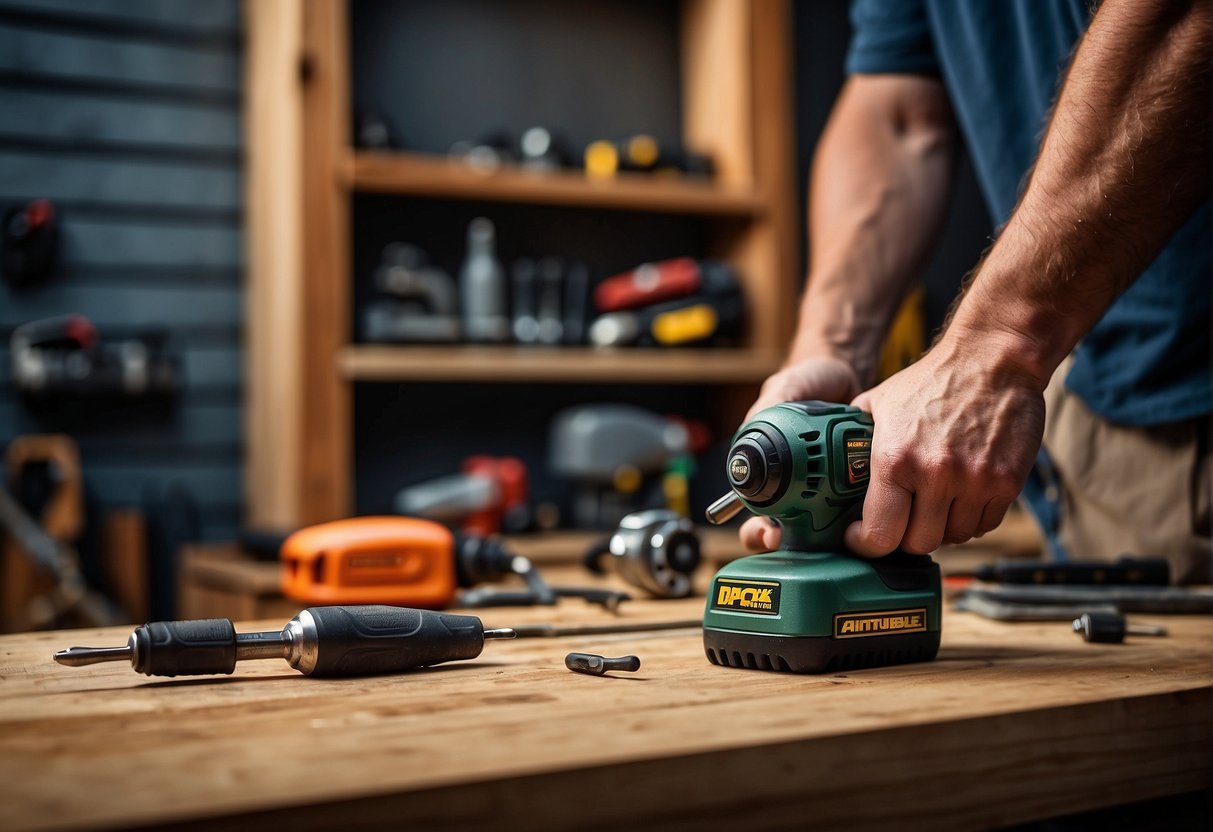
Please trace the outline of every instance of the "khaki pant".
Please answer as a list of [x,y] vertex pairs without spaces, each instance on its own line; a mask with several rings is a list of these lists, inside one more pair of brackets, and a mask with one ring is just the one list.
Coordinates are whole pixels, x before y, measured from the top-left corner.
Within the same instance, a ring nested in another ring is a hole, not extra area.
[[1213,499],[1213,474],[1210,463],[1210,417],[1145,428],[1112,424],[1093,413],[1079,397],[1065,390],[1062,382],[1070,367],[1068,359],[1055,373],[1045,394],[1046,420],[1043,444],[1054,465],[1060,510],[1059,541],[1070,559],[1114,559],[1123,554],[1166,557],[1170,564],[1172,583],[1209,583],[1212,552],[1210,534],[1210,504]]

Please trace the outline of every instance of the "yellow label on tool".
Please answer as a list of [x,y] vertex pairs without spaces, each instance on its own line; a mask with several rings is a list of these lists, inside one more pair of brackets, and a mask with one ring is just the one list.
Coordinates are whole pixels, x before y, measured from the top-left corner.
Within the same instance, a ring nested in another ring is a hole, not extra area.
[[900,610],[840,614],[834,615],[834,638],[851,638],[923,632],[927,630],[927,608],[915,608]]
[[780,602],[780,586],[779,582],[748,581],[720,578],[716,582],[712,608],[718,610],[727,610],[764,615],[778,615]]

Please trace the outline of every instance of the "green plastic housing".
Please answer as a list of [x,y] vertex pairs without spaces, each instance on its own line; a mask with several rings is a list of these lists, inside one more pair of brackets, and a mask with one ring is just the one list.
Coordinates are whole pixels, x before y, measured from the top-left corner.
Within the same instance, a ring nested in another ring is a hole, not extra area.
[[[738,559],[719,570],[710,587],[704,618],[704,628],[741,632],[803,637],[833,637],[835,633],[835,614],[926,609],[925,627],[928,632],[939,630],[941,618],[940,588],[937,571],[926,579],[922,589],[893,589],[881,577],[873,561],[836,553],[780,551]],[[778,583],[779,602],[777,614],[715,608],[722,587],[736,586],[729,581]]]
[[867,485],[873,422],[870,415],[852,406],[817,402],[783,403],[761,411],[740,429],[733,440],[754,429],[779,436],[787,443],[792,463],[787,487],[775,502],[768,504],[753,503],[742,497],[742,501],[752,512],[778,519],[783,529],[782,549],[824,552],[844,552],[843,534],[848,525],[859,518]]

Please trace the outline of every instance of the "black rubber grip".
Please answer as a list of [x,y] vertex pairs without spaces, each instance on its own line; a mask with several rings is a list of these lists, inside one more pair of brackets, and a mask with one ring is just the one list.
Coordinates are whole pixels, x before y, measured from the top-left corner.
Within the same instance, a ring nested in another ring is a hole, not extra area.
[[353,607],[313,607],[308,609],[317,627],[317,662],[311,676],[327,677],[393,673],[458,660],[473,659],[482,652],[484,641],[484,626],[478,617],[387,606],[368,605]]
[[152,622],[138,627],[134,633],[135,644],[134,669],[149,676],[170,676],[220,674],[232,674],[236,664],[236,634],[232,622],[226,618],[167,622]]

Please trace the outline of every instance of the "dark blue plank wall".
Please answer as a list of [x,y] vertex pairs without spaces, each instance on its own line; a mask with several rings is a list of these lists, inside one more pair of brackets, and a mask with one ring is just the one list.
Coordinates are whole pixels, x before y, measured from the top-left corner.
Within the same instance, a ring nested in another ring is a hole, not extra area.
[[[56,201],[63,221],[60,274],[42,288],[16,293],[0,284],[0,446],[17,434],[69,429],[80,443],[91,507],[143,503],[149,495],[183,485],[196,501],[203,538],[230,538],[240,523],[242,499],[242,422],[241,45],[239,0],[0,0],[0,208],[45,195]],[[127,407],[83,417],[33,411],[15,397],[9,382],[8,334],[23,321],[67,312],[85,313],[105,333],[120,335],[148,326],[168,327],[181,351],[186,386],[175,408]]]

